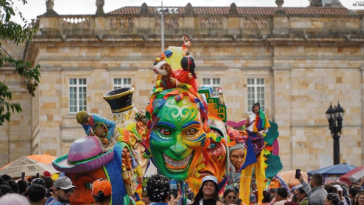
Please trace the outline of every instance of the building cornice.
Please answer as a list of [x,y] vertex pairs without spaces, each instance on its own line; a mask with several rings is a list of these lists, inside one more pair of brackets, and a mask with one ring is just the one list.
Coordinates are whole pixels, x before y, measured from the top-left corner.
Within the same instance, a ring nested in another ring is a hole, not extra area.
[[[303,40],[299,41],[298,38],[287,38],[285,39],[281,37],[280,39],[276,39],[260,40],[256,38],[249,38],[239,39],[235,41],[226,39],[222,40],[217,38],[212,39],[198,40],[197,39],[193,41],[193,47],[364,47],[364,41],[351,41],[339,39],[317,39]],[[161,44],[159,40],[147,41],[133,40],[131,37],[128,41],[120,40],[108,41],[104,40],[100,41],[93,39],[82,38],[82,40],[63,41],[57,38],[56,39],[50,38],[51,39],[36,38],[31,41],[25,55],[26,61],[31,62],[34,66],[38,61],[40,47],[41,48],[84,47],[96,48],[111,47],[134,47],[160,48]],[[181,45],[181,40],[168,40],[164,42],[166,47],[171,46]]]
[[[214,41],[206,42],[193,42],[194,47],[204,46],[221,47],[260,47],[289,46],[322,47],[364,47],[364,42],[344,41],[291,41],[287,40],[285,41],[238,41],[212,42]],[[104,41],[96,42],[78,42],[72,41],[74,42],[33,42],[30,47],[38,48],[39,47],[160,47],[162,43],[158,42],[142,42],[138,41],[122,42],[102,42]],[[165,43],[166,47],[179,45],[182,43],[179,41],[166,41]],[[27,52],[30,53],[31,51]]]
[[107,70],[111,72],[114,71],[134,71],[140,69],[139,67],[126,67],[123,66],[119,67],[110,67],[106,68]]
[[276,66],[272,66],[272,70],[277,71],[287,71],[292,69],[292,66],[288,65],[274,65]]

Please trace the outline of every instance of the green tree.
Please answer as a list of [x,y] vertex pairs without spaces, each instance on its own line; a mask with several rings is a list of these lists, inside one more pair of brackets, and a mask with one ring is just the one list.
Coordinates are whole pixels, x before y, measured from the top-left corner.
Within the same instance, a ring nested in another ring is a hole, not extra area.
[[[15,10],[17,10],[12,0],[0,0],[0,10],[1,14],[0,19],[0,40],[4,39],[8,39],[12,41],[17,45],[26,41],[30,41],[36,29],[33,25],[27,22],[20,11],[18,13],[23,21],[24,25],[21,25],[10,20],[15,16]],[[2,46],[0,41],[0,68],[6,63],[11,65],[15,67],[16,72],[19,74],[26,84],[26,87],[30,94],[34,97],[35,90],[38,85],[40,76],[40,65],[35,65],[34,67],[31,63],[20,60],[15,60]],[[12,94],[4,83],[0,81],[0,127],[4,122],[5,120],[10,121],[11,113],[17,112],[19,113],[23,111],[19,103],[11,103]],[[27,4],[26,0],[20,0],[23,4]]]

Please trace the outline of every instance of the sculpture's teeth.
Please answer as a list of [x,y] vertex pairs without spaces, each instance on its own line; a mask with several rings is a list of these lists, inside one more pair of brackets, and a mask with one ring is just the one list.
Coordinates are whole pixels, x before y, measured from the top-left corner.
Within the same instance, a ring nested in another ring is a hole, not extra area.
[[165,154],[163,152],[163,157],[165,162],[167,166],[168,167],[174,169],[184,169],[188,164],[192,156],[192,151],[191,154],[186,157],[183,159],[179,160],[175,160],[169,157]]

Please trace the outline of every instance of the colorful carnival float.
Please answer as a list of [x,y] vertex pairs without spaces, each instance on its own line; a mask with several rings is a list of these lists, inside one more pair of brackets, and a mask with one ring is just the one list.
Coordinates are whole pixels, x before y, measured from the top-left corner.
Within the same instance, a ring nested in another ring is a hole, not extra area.
[[[72,144],[68,154],[53,161],[53,165],[56,170],[63,172],[71,179],[77,188],[71,198],[71,204],[90,204],[94,202],[91,192],[91,186],[94,181],[100,178],[108,179],[112,185],[112,204],[142,204],[141,199],[142,182],[148,166],[152,162],[157,169],[158,173],[180,182],[183,187],[187,186],[196,191],[200,188],[203,176],[212,175],[217,177],[221,192],[230,187],[236,187],[240,188],[239,198],[246,204],[250,204],[250,194],[256,194],[259,202],[263,197],[263,190],[267,188],[270,182],[282,168],[279,156],[278,133],[278,127],[276,123],[270,121],[261,110],[259,103],[252,106],[252,114],[245,120],[238,122],[228,121],[227,110],[222,88],[218,89],[218,96],[212,96],[212,88],[198,86],[195,60],[188,50],[191,45],[190,39],[184,35],[182,47],[170,47],[165,51],[157,55],[153,65],[153,70],[157,75],[154,88],[151,88],[151,94],[144,111],[139,111],[134,107],[132,99],[134,88],[121,88],[106,93],[104,97],[111,109],[113,119],[109,120],[97,114],[84,111],[77,113],[76,120],[84,128],[86,136],[81,137]],[[180,201],[185,204],[185,199]]]

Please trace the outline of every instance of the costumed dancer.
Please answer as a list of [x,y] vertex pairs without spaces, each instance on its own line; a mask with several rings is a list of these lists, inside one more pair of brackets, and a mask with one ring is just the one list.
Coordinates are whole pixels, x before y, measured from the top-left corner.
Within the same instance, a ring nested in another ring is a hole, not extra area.
[[265,179],[266,181],[265,172],[265,167],[263,150],[264,148],[264,137],[268,131],[270,124],[268,119],[260,108],[260,103],[255,103],[252,108],[253,115],[252,113],[246,121],[245,127],[248,134],[247,147],[247,154],[246,159],[244,165],[240,168],[241,172],[240,189],[239,198],[241,198],[245,204],[249,204],[249,200],[251,179],[252,174],[254,168],[255,172],[255,177],[257,186],[258,194],[258,201],[260,202],[263,198],[263,192],[266,187]]

